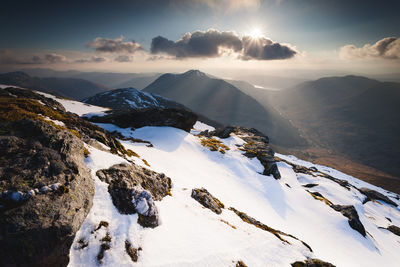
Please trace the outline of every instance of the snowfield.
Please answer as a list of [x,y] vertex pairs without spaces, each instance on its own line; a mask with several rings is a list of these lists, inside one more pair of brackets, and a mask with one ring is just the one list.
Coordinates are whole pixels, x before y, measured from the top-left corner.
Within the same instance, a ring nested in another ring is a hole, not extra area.
[[[148,161],[151,170],[164,174],[172,179],[172,195],[155,202],[159,212],[161,223],[157,228],[144,228],[137,223],[138,215],[121,215],[113,204],[107,189],[108,184],[99,180],[95,171],[128,161],[120,156],[88,146],[90,154],[86,161],[95,182],[95,191],[92,209],[77,234],[70,250],[70,266],[99,266],[97,258],[102,239],[108,232],[111,237],[110,249],[105,251],[102,266],[234,266],[240,259],[248,266],[288,266],[292,263],[310,258],[318,258],[338,266],[397,266],[400,261],[400,237],[385,229],[390,225],[400,226],[400,208],[381,201],[372,201],[362,204],[366,197],[355,188],[368,187],[385,195],[399,205],[398,195],[374,186],[331,168],[306,162],[291,156],[275,155],[289,163],[282,161],[277,163],[282,179],[276,180],[271,176],[262,176],[263,167],[257,159],[249,159],[237,148],[245,142],[236,135],[220,140],[231,149],[224,154],[203,147],[197,134],[204,129],[212,129],[208,125],[198,122],[190,133],[172,127],[145,127],[135,130],[123,129],[111,124],[96,124],[107,130],[120,132],[124,136],[150,141],[154,147],[149,147],[143,144],[120,140],[126,149],[131,149]],[[347,218],[324,203],[314,198],[308,191],[319,193],[334,204],[354,206],[367,233],[365,237],[350,227]],[[219,215],[204,207],[191,197],[191,190],[203,187],[226,206]],[[229,207],[239,210],[268,226],[292,235],[299,239],[285,237],[291,244],[283,242],[274,235],[240,219]],[[93,112],[101,112],[105,109],[87,105],[79,102],[56,99],[70,111],[81,115]],[[125,251],[125,240],[129,240],[134,248],[138,248],[138,261],[134,263]],[[314,175],[295,172],[289,162],[309,168],[314,166],[317,170]],[[323,177],[322,173],[347,181],[354,186],[347,189],[332,180]],[[101,221],[108,222],[108,226],[95,230]],[[145,166],[139,158],[129,158],[136,163]],[[318,184],[311,188],[305,188],[305,184]],[[303,241],[311,247],[311,251],[299,240]],[[82,248],[82,242],[87,245]]]
[[60,98],[53,95],[38,91],[34,91],[37,93],[49,98],[51,98],[57,101],[64,106],[64,107],[67,112],[71,112],[76,114],[80,116],[84,116],[88,117],[93,116],[100,116],[105,114],[104,112],[110,109],[79,102],[77,101]]

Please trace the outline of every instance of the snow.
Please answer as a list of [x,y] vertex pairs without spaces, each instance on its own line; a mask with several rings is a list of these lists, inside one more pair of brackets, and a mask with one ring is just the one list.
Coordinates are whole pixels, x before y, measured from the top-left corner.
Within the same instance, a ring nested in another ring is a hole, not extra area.
[[20,88],[22,87],[12,85],[0,84],[0,89],[6,89],[4,88],[12,87],[24,89],[25,88]]
[[34,91],[37,93],[49,98],[51,98],[57,101],[61,104],[63,105],[66,110],[66,111],[74,113],[80,116],[94,116],[92,115],[100,116],[105,114],[104,112],[110,109],[106,108],[95,106],[85,103],[77,101],[64,99],[56,97],[56,96],[38,91]]
[[[121,143],[128,149],[132,149],[149,162],[152,170],[164,173],[173,180],[172,195],[155,202],[159,213],[161,225],[153,229],[143,228],[137,223],[137,215],[122,215],[117,212],[107,191],[107,185],[96,177],[95,172],[101,168],[107,168],[116,163],[125,162],[121,157],[89,147],[90,155],[86,162],[92,173],[96,188],[93,207],[77,235],[71,250],[71,266],[89,266],[97,264],[96,256],[100,245],[99,240],[106,232],[91,234],[101,220],[111,222],[108,231],[113,238],[111,249],[106,252],[102,266],[129,266],[134,265],[123,249],[126,238],[136,247],[142,247],[136,266],[235,266],[236,261],[241,260],[249,266],[288,266],[296,260],[303,260],[307,257],[316,257],[339,266],[395,266],[400,259],[398,251],[400,238],[384,229],[378,228],[390,225],[400,225],[400,210],[383,202],[369,202],[363,205],[364,196],[352,187],[349,191],[327,178],[295,173],[290,165],[283,162],[277,164],[283,178],[278,181],[271,176],[261,175],[263,167],[258,160],[244,157],[237,146],[245,142],[236,135],[220,140],[231,149],[224,154],[210,151],[200,144],[200,139],[193,134],[199,131],[212,128],[198,121],[191,133],[169,127],[144,127],[133,131],[129,128],[123,129],[111,124],[96,124],[110,131],[118,131],[126,136],[150,141],[155,147],[149,147],[127,141]],[[233,207],[269,226],[295,236],[311,246],[313,253],[298,241],[290,239],[291,244],[283,243],[272,234],[244,222],[230,210],[226,209],[218,216],[191,198],[191,189],[203,187],[229,207]],[[347,218],[324,203],[313,198],[302,185],[308,183],[318,183],[317,187],[307,188],[311,192],[319,192],[335,204],[354,205],[368,234],[365,238],[349,226]],[[358,187],[368,187],[388,195],[386,191],[330,168],[299,160],[294,157],[277,154],[280,158],[301,165],[315,168],[334,177],[346,180]],[[89,246],[82,250],[76,249],[77,241],[83,237],[89,241]],[[137,203],[145,213],[147,203]]]
[[51,121],[55,124],[61,126],[65,126],[65,125],[62,121],[54,120],[46,116],[41,115],[45,120],[50,121]]
[[201,132],[201,131],[205,131],[206,130],[211,131],[215,130],[215,128],[204,123],[200,121],[197,121],[194,125],[192,130],[191,133],[193,134],[197,134]]
[[[380,201],[372,201],[362,204],[365,196],[354,188],[347,189],[327,178],[293,172],[292,166],[278,161],[278,168],[283,178],[276,180],[271,176],[261,175],[263,167],[258,160],[244,157],[237,146],[245,143],[236,135],[220,140],[231,149],[224,154],[213,152],[202,146],[196,134],[204,130],[213,130],[213,127],[197,121],[190,133],[170,127],[144,127],[133,131],[129,128],[124,129],[111,124],[96,124],[109,131],[117,131],[125,136],[150,141],[154,147],[120,140],[126,149],[131,149],[149,162],[150,169],[164,174],[172,179],[172,195],[157,201],[134,197],[135,204],[140,213],[147,213],[151,204],[157,207],[161,224],[154,229],[144,228],[137,223],[137,214],[129,215],[120,214],[112,203],[107,184],[99,180],[95,171],[128,161],[119,156],[87,145],[90,155],[85,161],[91,172],[95,185],[93,206],[76,236],[70,251],[70,266],[97,266],[98,262],[96,258],[101,244],[100,239],[109,233],[112,239],[111,249],[106,252],[101,266],[235,266],[237,260],[241,260],[249,266],[288,266],[295,261],[309,257],[318,258],[338,266],[396,266],[400,259],[400,238],[384,228],[390,225],[400,225],[400,209]],[[358,188],[368,187],[390,197],[395,203],[400,204],[395,194],[328,167],[300,160],[292,156],[275,154],[286,161],[307,167],[315,167],[318,171],[346,181]],[[350,227],[347,218],[324,203],[315,199],[307,191],[320,193],[334,204],[354,205],[367,232],[366,238]],[[233,207],[271,227],[293,235],[312,247],[312,253],[299,241],[286,237],[291,244],[284,243],[272,234],[242,221],[229,207]],[[219,216],[205,208],[191,197],[191,189],[203,187],[225,204],[225,208]],[[69,111],[79,114],[94,112],[90,107],[75,101],[62,100]],[[126,239],[136,248],[141,248],[137,263],[133,263],[125,251]],[[100,221],[107,221],[110,225],[95,231]],[[81,250],[78,242],[82,239],[89,244]],[[311,189],[302,186],[309,183],[319,184]],[[139,159],[135,159],[138,163],[143,165]]]

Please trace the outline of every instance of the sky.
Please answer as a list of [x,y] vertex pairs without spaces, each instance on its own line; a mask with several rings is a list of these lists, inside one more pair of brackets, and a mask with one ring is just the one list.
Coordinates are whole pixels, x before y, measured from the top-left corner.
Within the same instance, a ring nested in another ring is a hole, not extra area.
[[247,71],[260,73],[271,72],[284,72],[290,70],[325,70],[334,72],[365,73],[397,73],[400,66],[400,1],[308,0],[152,0],[42,1],[3,0],[0,17],[0,69],[41,68],[114,71],[119,72],[182,71],[192,68],[223,72]]

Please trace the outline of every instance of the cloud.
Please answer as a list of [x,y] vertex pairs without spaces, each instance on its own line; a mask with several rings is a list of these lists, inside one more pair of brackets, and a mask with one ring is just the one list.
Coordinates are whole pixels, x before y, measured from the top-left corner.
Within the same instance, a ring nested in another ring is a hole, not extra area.
[[256,39],[245,35],[242,39],[243,46],[243,50],[242,59],[245,60],[257,59],[258,60],[273,60],[288,59],[293,57],[297,54],[296,50],[288,45],[274,42],[269,39],[262,37]]
[[102,57],[92,56],[91,58],[87,59],[78,59],[73,62],[77,63],[99,63],[106,62],[107,60],[106,58]]
[[346,45],[340,48],[340,57],[344,59],[357,59],[372,58],[395,59],[400,59],[400,38],[392,37],[387,37],[377,41],[374,45],[366,44],[362,47],[357,47],[354,45]]
[[0,50],[0,63],[3,64],[17,65],[32,64],[52,64],[65,62],[68,60],[67,59],[64,55],[52,53],[43,55],[29,55],[31,56],[22,55],[19,53],[9,50]]
[[105,38],[99,37],[95,38],[92,42],[87,42],[86,46],[93,48],[98,52],[115,53],[132,53],[132,54],[138,51],[144,50],[142,46],[134,41],[128,41],[124,42],[124,37],[121,36],[120,38],[112,39]]
[[167,39],[161,36],[156,37],[152,39],[151,48],[151,54],[165,53],[177,57],[175,58],[198,57],[218,57],[221,53],[220,48],[230,49],[236,52],[240,51],[242,48],[242,43],[239,37],[234,32],[220,31],[212,29],[205,31],[196,31],[193,33],[187,33],[179,40],[175,42]]
[[46,54],[44,57],[45,62],[50,63],[57,63],[66,61],[66,57],[62,55],[58,54],[51,53],[53,54]]
[[133,60],[131,56],[125,55],[120,55],[114,59],[114,61],[121,62],[132,62],[132,60]]
[[156,37],[152,39],[151,48],[151,54],[158,54],[162,53],[179,58],[185,58],[196,57],[209,58],[222,56],[226,52],[232,52],[237,53],[240,59],[245,60],[269,60],[288,59],[294,57],[298,52],[289,45],[274,42],[264,37],[258,38],[252,38],[248,36],[241,38],[235,33],[228,31],[219,31],[214,29],[210,29],[206,31],[196,31],[193,33],[187,33],[179,40],[175,42],[161,36]]

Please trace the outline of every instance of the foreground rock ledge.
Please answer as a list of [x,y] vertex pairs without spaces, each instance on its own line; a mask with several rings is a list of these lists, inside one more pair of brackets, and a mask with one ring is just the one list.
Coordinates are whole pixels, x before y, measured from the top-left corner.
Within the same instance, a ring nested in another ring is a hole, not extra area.
[[[58,129],[44,121],[26,120],[11,122],[0,122],[0,128],[7,130],[0,137],[0,170],[1,190],[7,194],[2,193],[0,215],[0,266],[66,266],[69,261],[69,250],[75,236],[91,207],[94,190],[93,181],[83,159],[83,142],[68,131]],[[18,197],[8,198],[9,192],[19,192],[10,194]]]

